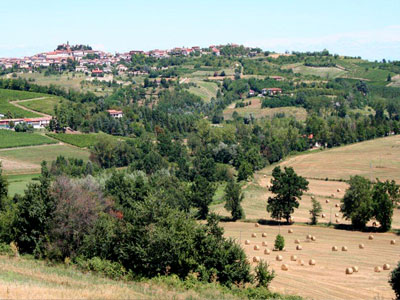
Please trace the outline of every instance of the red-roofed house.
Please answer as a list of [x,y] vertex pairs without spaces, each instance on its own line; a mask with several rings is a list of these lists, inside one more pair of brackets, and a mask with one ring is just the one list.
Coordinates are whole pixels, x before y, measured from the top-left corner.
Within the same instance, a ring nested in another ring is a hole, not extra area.
[[280,88],[266,88],[262,89],[262,95],[267,95],[271,96],[280,94],[282,93],[282,89]]
[[118,110],[107,110],[108,113],[114,118],[122,118],[123,116],[123,112]]

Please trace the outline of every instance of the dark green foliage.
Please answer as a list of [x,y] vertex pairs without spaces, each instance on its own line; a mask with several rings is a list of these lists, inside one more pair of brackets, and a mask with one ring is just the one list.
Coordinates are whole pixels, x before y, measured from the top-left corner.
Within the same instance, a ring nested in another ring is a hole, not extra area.
[[244,217],[244,212],[242,207],[241,206],[241,202],[242,202],[244,198],[244,194],[242,193],[240,185],[232,180],[230,180],[227,185],[225,189],[225,194],[224,198],[226,202],[225,206],[225,210],[226,209],[231,212],[232,218],[234,221],[245,218]]
[[272,177],[271,184],[273,185],[268,189],[277,196],[268,198],[267,211],[271,213],[272,218],[278,219],[285,218],[288,223],[290,218],[295,209],[299,207],[299,201],[304,191],[308,190],[308,181],[304,178],[296,174],[292,167],[285,167],[283,173],[280,166],[273,168]]
[[98,257],[94,257],[90,259],[85,259],[81,257],[78,257],[74,260],[78,267],[84,271],[90,271],[97,274],[113,279],[118,280],[128,277],[128,272],[120,263],[102,259]]
[[379,181],[374,185],[372,194],[374,209],[374,213],[376,220],[380,223],[382,231],[386,231],[390,230],[391,226],[394,207],[395,203],[392,200],[387,192],[387,184]]
[[209,210],[209,205],[211,204],[216,188],[215,184],[209,181],[204,177],[197,175],[192,184],[190,194],[191,204],[199,209],[198,214],[199,219],[205,219],[208,214]]
[[268,288],[270,284],[275,277],[276,276],[274,270],[271,271],[267,268],[269,268],[269,264],[263,260],[261,260],[257,265],[255,268],[255,278],[257,282],[257,286],[259,287],[263,287]]
[[275,249],[281,251],[282,251],[285,246],[285,241],[283,236],[279,234],[276,237],[274,244]]
[[350,178],[349,183],[349,187],[346,192],[342,200],[341,210],[345,218],[351,220],[352,224],[355,228],[360,229],[364,228],[366,224],[374,214],[373,206],[372,193],[372,183],[367,179],[363,177],[357,175]]
[[6,178],[2,175],[2,166],[0,161],[0,211],[4,209],[5,202],[7,197],[8,197],[8,182]]
[[389,282],[392,287],[393,291],[394,290],[396,297],[396,299],[400,299],[400,263],[398,263],[397,267],[392,271],[390,277]]
[[254,174],[253,169],[251,165],[246,161],[242,161],[242,162],[239,167],[238,172],[238,181],[241,181],[246,180]]
[[322,208],[320,202],[314,199],[312,199],[312,209],[309,211],[311,215],[311,223],[312,225],[316,225],[318,222],[318,216],[319,218],[321,211],[322,213]]

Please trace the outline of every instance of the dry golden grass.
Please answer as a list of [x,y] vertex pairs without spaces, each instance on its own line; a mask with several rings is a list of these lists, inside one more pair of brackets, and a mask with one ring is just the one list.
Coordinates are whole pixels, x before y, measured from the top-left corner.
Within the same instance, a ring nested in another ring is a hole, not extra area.
[[[262,225],[256,229],[252,223],[235,222],[237,223],[221,223],[225,230],[225,235],[236,239],[242,246],[250,259],[255,256],[259,256],[270,264],[277,274],[271,286],[272,291],[288,294],[294,294],[313,299],[375,299],[394,299],[394,294],[388,282],[389,270],[378,273],[373,272],[376,265],[381,266],[386,263],[396,265],[399,258],[400,245],[390,245],[390,240],[394,238],[394,234],[388,233],[381,233],[375,234],[375,240],[368,240],[368,233],[355,232],[308,226],[290,226],[295,231],[289,235],[287,226],[281,226],[280,231],[285,239],[286,251],[274,252],[266,256],[263,251],[255,251],[253,246],[258,245],[263,249],[262,242],[266,241],[272,246],[275,238],[279,231],[279,227]],[[359,271],[347,277],[344,272],[348,266],[357,266]],[[347,252],[330,250],[335,245],[341,247],[345,245],[349,248]],[[295,242],[296,238],[300,240],[302,247],[302,251],[297,251]],[[305,238],[309,234],[316,237],[316,241],[310,242]],[[308,263],[310,259],[315,259],[316,265],[311,267]],[[281,270],[282,263],[289,265],[287,271]],[[276,261],[275,258],[278,254],[283,256],[283,261]],[[365,249],[359,249],[359,243],[365,243]],[[250,239],[250,245],[243,244],[245,239]],[[292,255],[297,255],[297,261],[290,260]],[[266,238],[261,236],[262,231],[268,233]],[[258,233],[256,238],[250,237],[253,232]],[[300,265],[298,261],[305,261],[304,267]]]

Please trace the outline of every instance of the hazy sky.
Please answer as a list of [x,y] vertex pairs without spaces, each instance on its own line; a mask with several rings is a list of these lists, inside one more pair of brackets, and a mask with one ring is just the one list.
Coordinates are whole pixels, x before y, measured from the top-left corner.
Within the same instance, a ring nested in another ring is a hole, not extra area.
[[389,59],[400,60],[400,0],[276,0],[249,0],[245,1],[227,0],[199,0],[195,1],[165,0],[140,1],[116,0],[111,1],[105,0],[1,0],[0,9],[0,57],[16,57],[54,49],[59,44],[68,41],[72,44],[80,43],[89,44],[96,48],[112,52],[120,52],[134,49],[147,50],[156,48],[165,49],[177,46],[207,46],[211,44],[236,43],[281,52],[287,50],[291,51],[320,50],[327,48],[330,52],[346,55],[354,55],[373,60]]

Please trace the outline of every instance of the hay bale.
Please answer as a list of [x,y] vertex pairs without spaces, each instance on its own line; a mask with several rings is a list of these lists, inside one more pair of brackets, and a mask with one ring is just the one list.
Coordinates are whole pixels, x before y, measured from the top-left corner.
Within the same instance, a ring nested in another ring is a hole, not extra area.
[[339,188],[338,187],[337,192],[341,192],[341,189]]
[[371,240],[375,239],[374,238],[374,236],[373,235],[369,235],[368,239]]
[[336,223],[340,223],[340,220],[338,219],[335,220]]
[[328,199],[326,199],[326,203],[329,203],[331,201]]
[[396,243],[396,239],[395,241],[394,239],[390,241],[391,246],[392,245],[395,245]]
[[306,237],[307,240],[311,239],[311,235],[309,233]]
[[342,246],[342,251],[347,252],[345,251],[349,251],[348,250],[347,246]]
[[313,194],[311,197],[312,200],[315,200],[315,196]]
[[359,249],[364,249],[365,248],[364,244],[360,243],[359,245]]
[[377,226],[377,222],[374,221],[372,224],[373,227],[376,227]]
[[283,259],[284,258],[280,255],[277,255],[276,258],[277,261],[282,261]]
[[381,272],[382,269],[380,268],[382,267],[376,266],[374,269],[375,272]]
[[289,218],[289,223],[294,223],[294,218],[292,217]]
[[388,264],[384,264],[383,266],[383,270],[390,270],[390,265]]
[[288,232],[289,234],[293,233],[293,229],[289,229]]
[[253,262],[260,262],[260,257],[258,256],[254,256],[253,258]]
[[321,217],[324,218],[326,218],[326,214],[324,213],[322,213]]
[[255,245],[254,248],[254,250],[258,251],[259,249],[260,251],[260,247],[257,245]]
[[302,246],[301,245],[297,245],[296,248],[296,250],[302,250]]
[[316,237],[314,236],[312,236],[311,239],[311,241],[316,241]]
[[267,235],[264,231],[262,234],[262,237],[267,237]]
[[295,239],[294,243],[296,244],[300,244],[300,240],[299,239]]
[[257,223],[255,223],[255,227],[259,227],[259,224]]
[[263,177],[266,178],[267,176],[268,175],[264,174]]
[[338,251],[338,247],[337,246],[333,246],[332,249],[332,251]]
[[333,194],[332,192],[331,197],[334,198],[335,196],[334,192]]
[[351,268],[346,268],[345,274],[346,273],[348,275],[352,274],[353,273],[353,269]]
[[256,233],[252,233],[251,237],[255,237],[253,238],[257,237],[257,234]]
[[335,213],[335,217],[339,217],[339,213]]
[[304,260],[299,260],[298,263],[300,266],[304,266],[305,264]]
[[287,271],[288,269],[288,265],[286,264],[282,264],[281,268],[283,271]]
[[266,247],[267,245],[268,247],[268,243],[265,241],[263,241],[262,244],[262,246]]
[[310,259],[309,261],[309,265],[313,266],[316,265],[316,261],[314,259]]
[[336,202],[335,207],[339,208],[337,207],[339,207],[341,206],[337,203]]
[[245,240],[245,245],[250,245],[250,240]]
[[353,266],[352,269],[354,273],[357,273],[359,270],[358,266]]
[[297,261],[297,259],[298,259],[296,255],[292,255],[291,257],[291,261]]
[[268,248],[264,250],[264,254],[266,255],[270,255],[271,252]]

